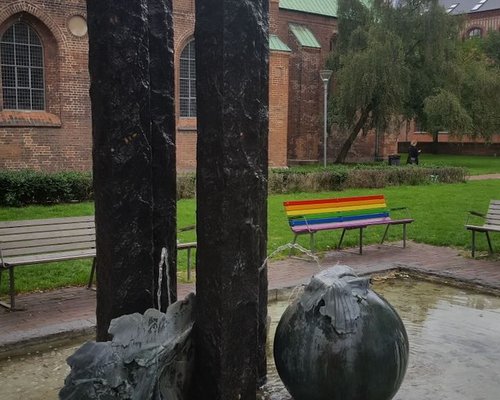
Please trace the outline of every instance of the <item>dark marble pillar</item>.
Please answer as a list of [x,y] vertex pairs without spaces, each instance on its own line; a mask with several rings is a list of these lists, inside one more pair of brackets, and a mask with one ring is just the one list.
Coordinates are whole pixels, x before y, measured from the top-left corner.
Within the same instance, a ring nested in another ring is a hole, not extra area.
[[[165,129],[165,113],[153,117],[152,110],[156,112],[163,98],[171,97],[171,92],[166,94],[165,86],[157,84],[161,74],[159,65],[149,61],[157,56],[149,50],[150,38],[157,36],[153,27],[150,32],[147,0],[134,1],[128,0],[87,0],[89,34],[89,68],[90,72],[93,134],[93,165],[95,200],[97,259],[97,340],[108,340],[107,329],[112,318],[135,312],[142,312],[155,305],[157,297],[156,289],[159,258],[158,251],[170,241],[175,242],[175,221],[170,234],[158,229],[159,225],[176,219],[167,214],[175,211],[171,190],[175,199],[175,188],[159,188],[163,184],[168,185],[172,173],[159,172],[168,157],[166,152],[170,145]],[[151,94],[151,88],[159,93]],[[166,205],[157,206],[164,201]],[[160,147],[153,151],[153,146]]]
[[[168,304],[175,301],[177,296],[176,291],[177,282],[176,265],[176,177],[175,132],[174,72],[173,27],[172,0],[148,0],[150,34],[149,39],[150,63],[152,159],[153,213],[153,246],[155,282],[159,282],[158,276],[162,250],[166,249],[167,264],[163,264],[161,310],[165,311]],[[155,285],[155,294],[158,289],[158,284]],[[166,266],[168,264],[168,278]]]
[[196,45],[198,131],[197,158],[197,303],[195,333],[196,347],[195,398],[216,400],[243,399],[255,399],[258,379],[262,373],[261,363],[262,333],[267,291],[266,272],[259,270],[265,257],[267,229],[267,174],[268,106],[268,0],[243,1],[229,0],[197,0],[195,37]]

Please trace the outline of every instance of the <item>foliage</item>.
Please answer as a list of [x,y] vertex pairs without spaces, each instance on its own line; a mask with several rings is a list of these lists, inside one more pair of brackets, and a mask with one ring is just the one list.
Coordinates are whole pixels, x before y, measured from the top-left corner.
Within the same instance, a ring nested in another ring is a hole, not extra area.
[[177,175],[177,199],[191,198],[195,197],[196,189],[196,173],[184,173]]
[[396,3],[376,0],[367,8],[359,0],[338,0],[338,34],[337,45],[328,62],[328,66],[335,71],[335,92],[330,98],[330,119],[342,130],[347,132],[346,139],[336,159],[337,163],[343,162],[359,132],[374,128],[379,131],[385,131],[400,119],[417,119],[423,128],[432,131],[437,139],[438,129],[445,129],[457,134],[470,133],[488,138],[500,130],[498,106],[500,102],[500,75],[497,62],[499,37],[495,32],[477,46],[461,45],[459,34],[462,19],[448,14],[436,0],[404,0]]
[[[494,134],[500,132],[500,64],[493,62],[484,50],[487,46],[483,43],[491,43],[488,38],[468,40],[461,46],[459,56],[459,63],[462,75],[456,92],[469,116],[471,121],[471,136],[481,136],[488,139]],[[492,33],[492,37],[496,36]]]
[[315,192],[327,190],[341,190],[347,177],[347,170],[343,167],[332,169],[322,169],[315,171],[305,171],[289,169],[284,169],[272,170],[268,179],[268,187],[269,193],[287,193],[304,191],[311,192]]
[[[383,187],[397,185],[417,185],[430,183],[438,179],[441,183],[464,182],[468,170],[459,166],[450,167],[429,165],[424,167],[413,166],[404,166],[396,167],[385,164],[377,165],[360,164],[355,166],[338,166],[325,168],[321,167],[305,166],[286,169],[273,169],[269,171],[268,186],[269,194],[305,192],[316,192],[334,190],[342,190],[348,188],[364,188]],[[196,183],[194,174],[182,175],[182,184],[178,184],[178,199],[185,199],[194,197]]]
[[92,199],[93,193],[92,178],[90,173],[70,172],[49,173],[25,170],[21,171],[0,171],[0,205],[9,206],[19,206],[31,204],[45,204],[87,200]]
[[500,31],[495,31],[491,30],[485,38],[480,41],[480,45],[486,56],[494,63],[498,66],[500,66]]
[[455,95],[443,89],[439,89],[436,95],[428,97],[424,100],[424,113],[426,116],[428,130],[432,132],[438,132],[441,130],[447,130],[452,134],[468,133],[472,125],[472,119],[462,105],[459,98]]

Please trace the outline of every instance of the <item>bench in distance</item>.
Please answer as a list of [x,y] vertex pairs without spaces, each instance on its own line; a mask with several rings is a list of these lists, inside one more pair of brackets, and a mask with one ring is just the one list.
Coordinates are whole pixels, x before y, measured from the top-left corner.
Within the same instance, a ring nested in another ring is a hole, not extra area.
[[[469,211],[469,215],[465,225],[466,229],[472,231],[472,237],[471,254],[474,259],[475,256],[476,243],[475,232],[484,232],[486,236],[489,248],[490,255],[493,254],[493,250],[489,234],[489,232],[500,232],[500,200],[491,200],[489,206],[488,210],[486,215],[475,211]],[[469,219],[473,216],[479,217],[483,218],[484,223],[481,225],[475,225],[469,224]]]
[[342,234],[336,249],[340,249],[346,230],[359,229],[359,254],[362,254],[363,238],[363,229],[369,226],[378,225],[387,225],[381,243],[383,243],[387,235],[388,230],[391,225],[403,225],[403,247],[406,247],[406,225],[414,221],[411,217],[396,219],[391,217],[390,213],[397,210],[407,210],[406,206],[388,209],[384,195],[370,195],[362,196],[294,201],[285,201],[284,206],[290,228],[294,234],[294,245],[298,236],[304,234],[310,234],[311,251],[314,251],[315,244],[314,237],[315,233],[319,231],[342,229]]
[[0,302],[3,306],[15,311],[15,299],[14,268],[18,266],[40,264],[53,262],[88,258],[92,258],[95,267],[95,231],[94,216],[55,218],[32,220],[8,221],[0,222],[0,283],[3,270],[7,270],[9,274],[9,287],[10,303]]
[[[87,288],[91,287],[96,266],[95,224],[93,216],[57,218],[30,220],[8,221],[0,222],[0,284],[3,271],[8,271],[9,277],[9,291],[10,303],[0,301],[0,306],[15,310],[15,289],[14,268],[18,266],[42,264],[52,262],[91,258],[93,262]],[[177,243],[177,250],[187,250],[187,264],[188,280],[190,280],[191,258],[191,251],[197,247],[197,242]],[[179,231],[194,229],[191,227],[179,229]]]

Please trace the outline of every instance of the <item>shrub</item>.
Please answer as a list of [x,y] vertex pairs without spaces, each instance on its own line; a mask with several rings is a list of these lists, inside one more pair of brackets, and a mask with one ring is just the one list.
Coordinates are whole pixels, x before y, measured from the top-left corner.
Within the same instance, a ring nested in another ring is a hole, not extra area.
[[5,206],[21,206],[31,204],[46,204],[89,200],[93,198],[92,178],[90,173],[72,172],[48,173],[24,170],[22,171],[0,171],[0,205]]
[[[387,186],[428,184],[433,182],[452,183],[465,181],[468,172],[465,168],[436,166],[429,167],[411,166],[404,166],[360,165],[350,168],[340,165],[335,165],[328,168],[306,168],[274,169],[269,171],[268,186],[269,194],[302,192],[337,191],[347,188],[382,188]],[[90,173],[71,172],[49,173],[26,171],[0,171],[0,206],[21,206],[31,204],[44,204],[93,200],[92,178]],[[177,176],[177,199],[195,198],[196,190],[196,175],[192,173],[184,173]]]
[[300,192],[310,192],[334,190],[341,190],[347,177],[347,169],[341,167],[336,169],[320,170],[314,171],[287,169],[278,169],[269,171],[268,186],[269,194]]
[[195,197],[196,191],[196,177],[195,173],[185,173],[177,175],[177,199],[182,199],[191,198]]

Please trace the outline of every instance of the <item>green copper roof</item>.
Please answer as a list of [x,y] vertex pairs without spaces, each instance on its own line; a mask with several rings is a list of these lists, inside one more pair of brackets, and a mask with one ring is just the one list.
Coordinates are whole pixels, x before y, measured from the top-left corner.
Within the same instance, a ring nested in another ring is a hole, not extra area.
[[291,52],[291,49],[276,35],[270,34],[269,37],[269,48],[270,50],[287,52]]
[[311,31],[306,27],[302,25],[290,24],[289,23],[289,27],[293,34],[296,38],[301,46],[306,47],[317,48],[321,48],[321,46]]
[[279,8],[289,10],[321,15],[331,17],[337,17],[337,0],[279,0]]

